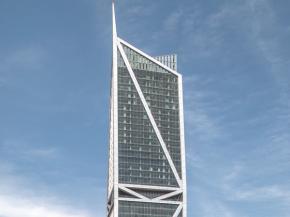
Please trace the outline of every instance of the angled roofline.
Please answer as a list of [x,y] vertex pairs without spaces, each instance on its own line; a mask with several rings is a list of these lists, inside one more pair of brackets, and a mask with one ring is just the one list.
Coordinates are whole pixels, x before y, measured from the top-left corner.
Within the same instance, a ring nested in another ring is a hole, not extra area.
[[122,44],[126,46],[135,51],[141,55],[145,57],[156,64],[170,72],[175,75],[179,77],[181,76],[181,74],[174,70],[170,68],[164,64],[160,62],[154,58],[140,50],[132,45],[126,41],[122,39],[119,37],[117,37],[118,41]]

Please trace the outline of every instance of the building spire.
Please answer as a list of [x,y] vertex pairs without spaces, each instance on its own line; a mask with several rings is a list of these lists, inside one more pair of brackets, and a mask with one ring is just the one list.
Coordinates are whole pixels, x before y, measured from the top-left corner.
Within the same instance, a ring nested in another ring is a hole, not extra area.
[[112,25],[113,30],[112,28],[113,32],[113,38],[116,37],[117,37],[116,23],[115,12],[115,0],[112,0],[112,23],[113,27]]

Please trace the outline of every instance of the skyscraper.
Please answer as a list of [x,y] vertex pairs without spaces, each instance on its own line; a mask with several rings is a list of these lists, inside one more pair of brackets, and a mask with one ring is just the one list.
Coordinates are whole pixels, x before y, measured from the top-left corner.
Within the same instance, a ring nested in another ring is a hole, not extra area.
[[176,55],[161,56],[153,58],[118,37],[116,27],[114,1],[112,5],[113,21],[113,50],[110,117],[110,129],[108,191],[107,217],[187,217],[186,210],[186,177],[184,131],[183,102],[182,77],[177,71],[177,59]]

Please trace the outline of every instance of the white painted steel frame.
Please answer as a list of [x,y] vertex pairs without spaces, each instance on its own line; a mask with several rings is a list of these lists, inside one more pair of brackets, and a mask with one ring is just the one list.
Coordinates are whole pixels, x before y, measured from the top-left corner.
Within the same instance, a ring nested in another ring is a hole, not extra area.
[[165,69],[173,74],[177,76],[180,75],[178,72],[172,69],[160,62],[154,58],[145,53],[132,45],[124,40],[120,38],[117,39],[123,44],[135,51],[141,55],[145,57],[156,64]]
[[114,106],[113,99],[113,82],[111,82],[110,100],[110,126],[109,130],[110,134],[109,141],[109,156],[108,179],[108,183],[107,189],[108,187],[108,196],[107,194],[108,200],[112,192],[113,186],[113,156],[114,158],[113,151],[113,146],[114,148],[113,141],[113,123],[114,117],[113,104]]
[[178,217],[180,213],[183,208],[183,206],[184,205],[180,204],[173,216],[174,217]]
[[157,200],[163,200],[177,195],[182,193],[184,191],[182,190],[176,190],[178,191],[171,192],[167,194],[165,194],[161,196],[154,198]]
[[140,86],[136,78],[128,59],[122,46],[118,40],[118,48],[129,72],[131,78],[140,98],[144,108],[156,135],[160,143],[164,153],[166,157],[172,171],[179,186],[182,187],[181,180],[179,176],[175,166],[172,160],[168,150],[155,121],[150,109],[144,96]]
[[[157,202],[164,200],[177,195],[182,193],[184,191],[178,188],[174,189],[165,187],[157,186],[147,186],[145,187],[141,185],[130,185],[128,188],[128,185],[124,184],[119,184],[119,189],[120,189],[133,196],[137,197],[141,199],[145,199],[146,201]],[[164,191],[164,194],[160,196],[157,196],[153,198],[149,198],[140,194],[141,193],[137,193],[136,190],[145,190],[143,189],[151,191],[156,191],[156,190],[160,191]],[[169,201],[170,203],[170,200],[166,200]]]
[[124,187],[128,188],[144,190],[151,190],[168,191],[176,191],[181,189],[179,188],[171,187],[161,186],[145,185],[129,184],[122,184],[124,183],[118,185]]
[[156,201],[158,200],[143,199],[127,198],[119,198],[119,201],[128,201],[133,202],[148,203],[157,204],[155,203],[160,204],[165,204],[180,205],[183,203],[179,201],[164,201],[166,200],[162,201],[163,200]]
[[119,185],[119,189],[120,189],[133,196],[137,197],[141,199],[146,199],[144,200],[150,199],[132,190],[125,187]]
[[[182,76],[178,73],[150,56],[121,39],[117,35],[117,34],[114,3],[113,1],[112,6],[113,36],[113,50],[112,73],[111,102],[111,110],[110,121],[113,126],[109,131],[114,135],[109,137],[112,142],[110,141],[110,152],[113,152],[113,161],[108,163],[113,163],[113,192],[114,190],[113,209],[114,217],[119,217],[118,201],[130,201],[154,203],[173,204],[177,204],[179,205],[173,217],[178,217],[181,211],[183,212],[183,217],[187,217],[186,180],[185,148],[184,137],[184,124],[183,101]],[[180,187],[179,188],[141,185],[127,184],[119,184],[118,151],[118,70],[117,66],[118,62],[117,58],[118,47],[120,52],[140,97],[143,105],[162,147],[177,181]],[[178,77],[178,81],[180,125],[181,156],[182,168],[182,179],[180,179],[174,164],[164,142],[146,101],[139,85],[125,53],[121,44],[121,43],[127,46],[141,55],[145,57]],[[164,195],[151,199],[148,198],[134,191],[134,189],[153,190],[166,191]],[[139,198],[136,199],[132,198],[119,198],[119,189]],[[174,201],[164,200],[181,193],[183,194],[183,201]],[[109,198],[111,194],[109,190],[108,197]]]
[[[163,200],[182,193],[183,193],[183,189],[182,182],[178,174],[174,164],[172,160],[165,144],[154,119],[150,109],[146,101],[139,84],[137,80],[130,64],[122,46],[118,37],[118,49],[125,64],[127,69],[128,69],[130,76],[137,91],[143,105],[151,123],[161,145],[173,172],[180,187],[177,191],[166,194],[156,198],[150,199],[143,199],[123,198],[119,198],[119,200],[131,201],[140,202],[158,203],[173,204],[181,204],[184,202],[175,201]],[[183,206],[179,206],[174,215],[178,216]],[[133,192],[135,191],[130,191]]]
[[117,32],[115,14],[115,6],[113,1],[112,6],[112,10],[113,32],[113,71],[112,75],[113,83],[113,100],[114,122],[113,120],[114,125],[113,129],[114,139],[114,143],[113,141],[114,147],[113,146],[114,154],[114,202],[113,207],[114,217],[118,217],[119,210],[118,197],[118,190],[119,192],[118,184],[119,180],[118,151],[118,68],[117,63],[118,65],[117,56]]
[[182,75],[180,74],[178,74],[178,80],[179,106],[179,112],[180,132],[180,142],[181,154],[182,172],[183,192],[183,208],[182,206],[183,217],[187,217],[187,186],[186,167],[186,158],[185,143],[184,124],[184,114],[183,95],[183,86]]
[[157,64],[161,67],[167,70],[178,77],[178,81],[179,109],[180,130],[181,152],[182,173],[182,178],[183,198],[183,217],[187,217],[187,186],[186,179],[187,181],[186,174],[186,153],[185,149],[184,120],[184,116],[183,95],[183,82],[182,75],[176,71],[168,67],[142,51],[120,38],[118,38],[118,41],[125,45],[136,52],[152,61],[153,62]]
[[182,183],[175,166],[172,160],[168,150],[159,130],[149,107],[140,87],[140,86],[136,78],[131,66],[122,46],[120,42],[118,40],[118,48],[129,72],[131,78],[140,98],[144,108],[151,123],[157,137],[160,143],[164,153],[173,172],[177,182],[180,187],[182,187]]

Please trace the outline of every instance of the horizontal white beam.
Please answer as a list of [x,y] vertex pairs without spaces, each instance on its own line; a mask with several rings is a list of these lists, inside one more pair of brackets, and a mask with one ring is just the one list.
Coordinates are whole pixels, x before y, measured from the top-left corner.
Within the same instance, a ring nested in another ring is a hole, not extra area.
[[141,199],[150,199],[136,192],[125,187],[119,186],[119,190],[120,189],[133,196],[137,197]]
[[157,197],[153,199],[155,200],[163,200],[174,196],[182,193],[184,191],[180,190],[177,190],[179,191],[171,192],[170,193]]
[[173,204],[178,205],[182,204],[182,202],[176,201],[165,201],[159,200],[161,201],[155,201],[148,199],[142,199],[126,198],[119,198],[119,201],[124,201],[135,202],[150,203],[157,204],[155,203],[160,204]]
[[169,191],[174,191],[181,190],[181,188],[170,187],[160,186],[143,185],[127,184],[120,184],[118,185],[124,187],[128,188],[146,190],[152,190]]

